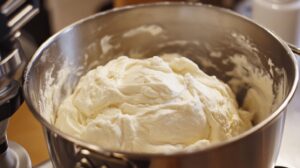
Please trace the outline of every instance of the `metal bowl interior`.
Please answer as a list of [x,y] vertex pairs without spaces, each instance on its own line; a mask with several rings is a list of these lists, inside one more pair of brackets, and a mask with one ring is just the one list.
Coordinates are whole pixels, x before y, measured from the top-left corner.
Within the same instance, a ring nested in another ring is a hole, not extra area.
[[[126,55],[136,58],[144,58],[167,53],[178,53],[191,59],[199,65],[206,73],[216,76],[227,83],[234,78],[240,79],[241,76],[231,76],[227,73],[237,66],[227,61],[234,55],[243,55],[249,64],[256,69],[269,76],[272,80],[272,91],[274,96],[272,101],[272,109],[266,112],[268,116],[258,121],[254,127],[248,131],[227,141],[215,144],[195,152],[200,152],[227,145],[246,137],[273,120],[287,105],[295,91],[298,78],[298,70],[295,59],[289,48],[270,32],[247,19],[227,10],[199,4],[181,3],[158,3],[155,4],[132,6],[98,14],[79,21],[69,26],[48,39],[37,51],[28,65],[25,75],[24,90],[26,102],[37,119],[48,129],[74,143],[97,152],[112,151],[102,147],[89,143],[60,131],[53,126],[56,111],[60,103],[67,95],[71,94],[81,76],[94,67],[105,64],[110,60],[122,55]],[[243,99],[242,90],[249,88],[250,83],[244,83],[236,92],[240,103]],[[146,156],[159,156],[165,154],[152,154],[130,153],[122,151],[113,151],[131,155]],[[171,155],[187,154],[180,152]],[[280,86],[283,92],[277,91]]]

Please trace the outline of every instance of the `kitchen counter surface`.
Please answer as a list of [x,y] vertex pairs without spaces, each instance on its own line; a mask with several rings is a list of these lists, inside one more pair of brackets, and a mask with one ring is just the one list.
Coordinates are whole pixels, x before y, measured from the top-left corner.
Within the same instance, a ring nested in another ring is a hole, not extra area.
[[35,165],[41,162],[49,159],[47,151],[47,148],[40,123],[36,120],[30,111],[25,103],[23,103],[21,107],[18,110],[11,118],[9,122],[8,131],[8,137],[10,141],[14,141],[21,145],[26,149],[29,154],[32,161],[32,165]]

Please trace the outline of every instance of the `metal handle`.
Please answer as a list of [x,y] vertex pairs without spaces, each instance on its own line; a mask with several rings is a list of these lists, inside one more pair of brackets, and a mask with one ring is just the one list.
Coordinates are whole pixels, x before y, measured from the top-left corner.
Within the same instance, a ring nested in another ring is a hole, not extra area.
[[287,43],[290,48],[293,52],[294,53],[298,55],[299,57],[300,55],[300,48],[299,48],[292,44],[288,43]]
[[38,0],[9,0],[0,6],[0,21],[1,23],[0,28],[1,32],[0,34],[0,38],[5,39],[11,36],[16,32],[29,21],[37,14],[39,9],[38,8],[39,4]]
[[79,147],[80,148],[78,153],[77,156],[77,162],[75,166],[77,168],[137,168],[137,166],[129,161],[129,160],[124,157],[120,156],[116,156],[116,154],[101,155],[97,153],[95,153],[86,149]]

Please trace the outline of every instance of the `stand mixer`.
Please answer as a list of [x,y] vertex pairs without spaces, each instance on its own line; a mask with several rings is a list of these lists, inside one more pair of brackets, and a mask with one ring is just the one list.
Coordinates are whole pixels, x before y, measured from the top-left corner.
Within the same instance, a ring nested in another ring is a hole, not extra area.
[[38,0],[7,0],[3,1],[1,0],[0,3],[0,162],[1,168],[27,168],[31,167],[31,162],[28,154],[23,147],[13,142],[7,141],[6,131],[9,119],[18,108],[23,100],[20,88],[22,84],[22,76],[24,68],[28,60],[23,52],[18,40],[20,36],[19,30],[23,26],[38,13]]

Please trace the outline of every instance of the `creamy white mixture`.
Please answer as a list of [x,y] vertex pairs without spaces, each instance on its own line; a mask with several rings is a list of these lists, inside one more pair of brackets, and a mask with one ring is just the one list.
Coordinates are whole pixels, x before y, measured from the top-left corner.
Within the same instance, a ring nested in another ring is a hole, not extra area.
[[241,133],[252,127],[251,121],[253,114],[249,112],[239,109],[235,96],[228,85],[219,80],[214,76],[209,76],[199,69],[197,65],[187,58],[174,55],[165,55],[161,57],[154,57],[146,59],[133,59],[123,56],[111,61],[105,65],[90,71],[84,76],[80,80],[74,92],[62,102],[57,114],[55,125],[63,131],[91,142],[98,144],[104,148],[129,151],[134,152],[147,152],[151,153],[164,152],[168,153],[183,150],[192,150],[201,148],[213,143],[228,139]]

